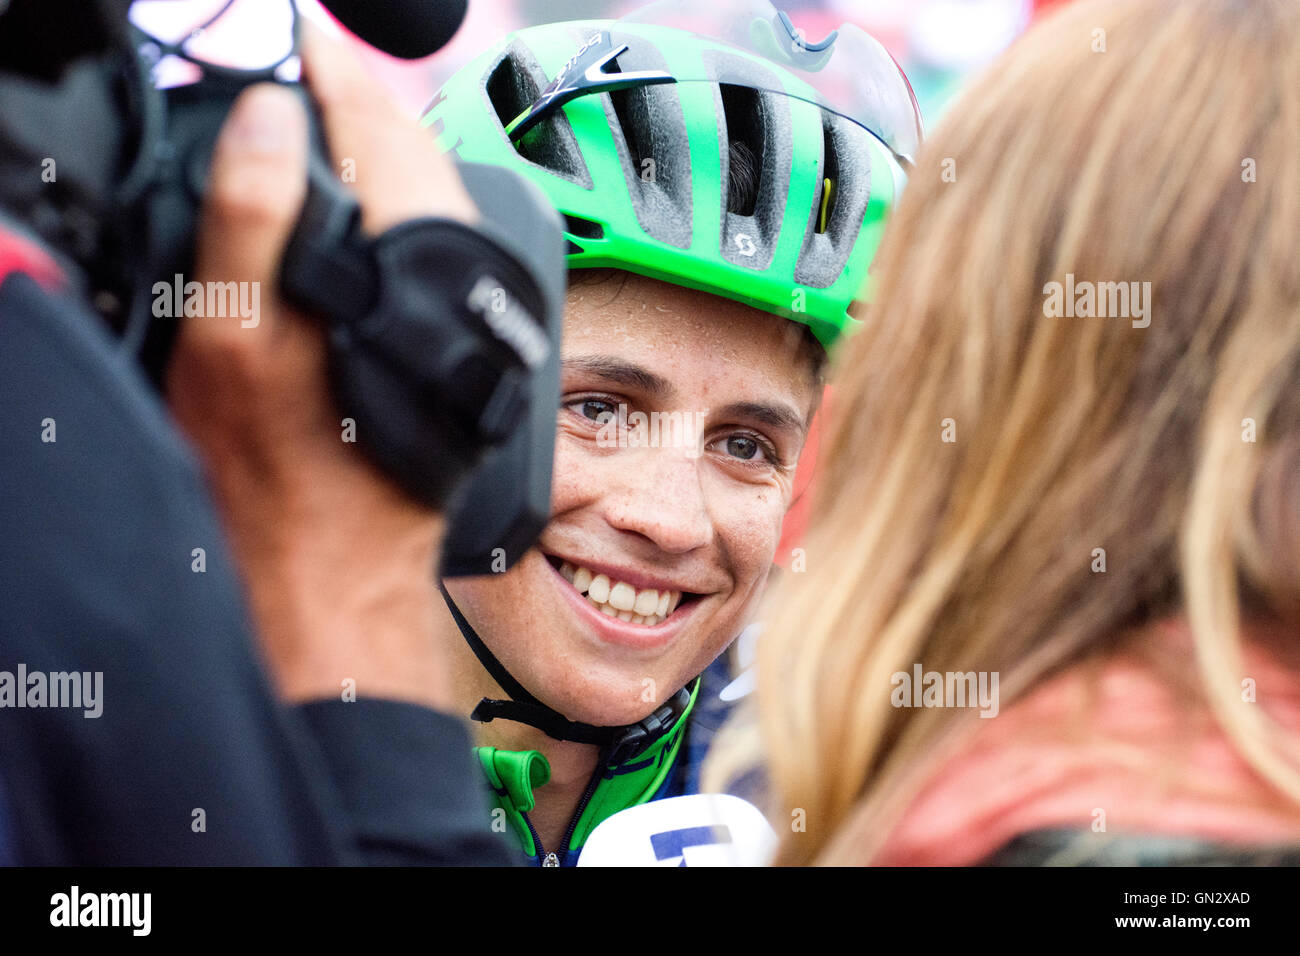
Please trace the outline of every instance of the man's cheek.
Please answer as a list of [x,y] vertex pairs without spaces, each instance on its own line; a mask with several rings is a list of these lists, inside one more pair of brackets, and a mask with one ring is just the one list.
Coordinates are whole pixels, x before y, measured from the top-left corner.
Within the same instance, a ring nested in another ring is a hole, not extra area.
[[527,595],[523,579],[525,574],[524,563],[520,562],[505,573],[450,580],[446,582],[448,592],[460,608],[473,620],[482,622],[477,625],[486,629],[496,629],[499,625],[498,618],[505,616],[504,612],[523,603]]
[[591,481],[583,482],[581,464],[582,452],[561,428],[557,436],[553,464],[551,503],[553,513],[561,513],[581,501],[584,495],[590,492]]
[[786,501],[782,496],[771,494],[752,502],[749,507],[738,513],[733,521],[729,522],[730,531],[728,535],[731,553],[736,566],[736,574],[739,584],[754,583],[766,575],[775,557],[780,538],[786,511]]

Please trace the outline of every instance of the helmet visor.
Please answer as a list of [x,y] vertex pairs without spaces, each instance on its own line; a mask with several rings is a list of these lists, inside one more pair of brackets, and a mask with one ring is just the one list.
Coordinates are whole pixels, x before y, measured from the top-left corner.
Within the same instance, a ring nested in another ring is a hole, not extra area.
[[[706,83],[742,86],[811,102],[860,126],[882,143],[906,169],[912,164],[922,136],[922,118],[911,86],[895,60],[878,41],[853,24],[844,24],[821,40],[811,41],[766,0],[660,0],[631,13],[588,38],[531,105],[506,126],[512,139],[517,139],[560,106],[579,96],[656,83]],[[731,48],[743,57],[708,59],[695,71],[665,70],[618,71],[617,60],[639,37],[619,27],[664,27],[687,31],[724,49]],[[743,67],[756,57],[780,69],[775,74]],[[796,82],[782,82],[780,70],[793,76]]]

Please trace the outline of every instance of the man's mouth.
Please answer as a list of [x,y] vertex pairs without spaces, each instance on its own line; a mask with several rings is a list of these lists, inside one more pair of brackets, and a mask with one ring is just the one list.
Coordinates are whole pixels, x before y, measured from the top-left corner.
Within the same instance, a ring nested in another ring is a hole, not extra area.
[[651,627],[658,625],[666,619],[682,604],[697,599],[700,595],[674,590],[636,587],[629,583],[547,554],[547,560],[558,570],[562,577],[599,612],[629,623]]

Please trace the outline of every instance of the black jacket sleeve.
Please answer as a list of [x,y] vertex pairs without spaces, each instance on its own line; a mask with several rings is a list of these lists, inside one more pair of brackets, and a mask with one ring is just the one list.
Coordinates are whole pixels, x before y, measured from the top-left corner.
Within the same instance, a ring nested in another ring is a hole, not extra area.
[[[510,863],[509,849],[490,832],[481,782],[470,772],[469,739],[457,720],[413,705],[379,701],[282,707],[275,700],[256,654],[241,588],[198,465],[142,376],[93,314],[17,273],[0,283],[0,750],[0,769],[14,854],[24,864],[321,864],[361,862]],[[81,674],[81,706],[51,707],[49,693],[16,685],[19,672]]]
[[467,782],[480,783],[482,773],[473,763],[469,730],[461,719],[412,704],[394,701],[359,699],[352,703],[332,700],[307,703],[297,708],[320,746],[330,776],[339,786],[346,818],[350,820],[356,850],[366,862],[404,865],[429,863],[475,865],[515,864],[515,854],[503,850],[502,840],[488,829],[489,816],[481,786],[467,787]]

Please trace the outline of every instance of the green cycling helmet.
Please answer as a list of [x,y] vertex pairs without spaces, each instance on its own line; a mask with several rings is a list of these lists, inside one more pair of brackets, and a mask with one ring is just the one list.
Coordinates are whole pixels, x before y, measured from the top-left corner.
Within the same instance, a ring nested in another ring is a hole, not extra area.
[[843,27],[818,44],[810,43],[764,0],[731,0],[702,12],[679,0],[668,0],[618,21],[571,21],[522,29],[467,64],[445,83],[422,117],[443,147],[463,160],[512,167],[540,186],[565,219],[569,268],[612,267],[723,296],[807,325],[826,348],[855,323],[847,310],[864,292],[867,270],[921,129],[915,101],[903,72],[878,43],[854,27]]

